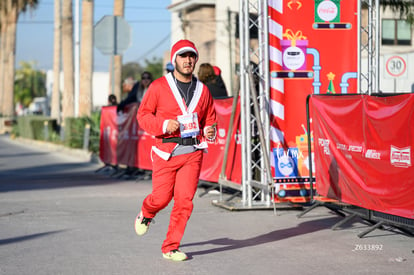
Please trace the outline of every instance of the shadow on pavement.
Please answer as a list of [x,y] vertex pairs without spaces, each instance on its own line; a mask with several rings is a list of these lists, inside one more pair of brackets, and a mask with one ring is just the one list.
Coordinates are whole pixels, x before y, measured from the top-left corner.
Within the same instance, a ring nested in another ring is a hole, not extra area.
[[213,239],[208,241],[195,243],[182,244],[180,247],[198,246],[203,245],[220,245],[220,247],[192,252],[187,253],[190,258],[193,256],[201,255],[232,250],[255,246],[261,245],[262,244],[274,242],[297,236],[311,233],[329,228],[336,222],[341,218],[337,217],[331,217],[329,218],[309,221],[298,224],[296,227],[278,230],[273,231],[265,234],[250,238],[241,240],[237,240],[228,238],[223,238]]
[[78,186],[97,185],[101,185],[113,183],[114,179],[109,178],[102,174],[97,174],[93,172],[96,167],[83,162],[84,163],[70,163],[48,164],[29,167],[31,168],[22,168],[4,171],[0,171],[0,176],[1,180],[0,187],[0,192],[49,189],[56,188],[61,188]]
[[32,239],[44,237],[48,235],[55,234],[65,231],[66,230],[58,230],[56,231],[52,231],[41,233],[33,234],[25,236],[22,236],[11,238],[0,240],[0,245],[6,245],[12,243],[20,242],[30,240]]

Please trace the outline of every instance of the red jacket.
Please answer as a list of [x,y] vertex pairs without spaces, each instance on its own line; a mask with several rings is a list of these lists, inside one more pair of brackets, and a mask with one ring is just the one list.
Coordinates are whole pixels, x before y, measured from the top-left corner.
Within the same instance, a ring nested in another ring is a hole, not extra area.
[[171,134],[164,133],[163,126],[165,121],[171,119],[177,119],[177,116],[189,113],[197,113],[200,131],[200,135],[196,138],[201,139],[205,128],[213,125],[216,121],[216,114],[212,97],[207,87],[201,81],[197,80],[197,83],[192,100],[189,106],[187,107],[176,86],[175,82],[171,73],[153,81],[144,96],[140,105],[137,115],[139,125],[148,133],[156,137],[156,142],[154,150],[161,158],[168,160],[173,149],[178,145],[175,143],[162,143],[162,138],[179,137],[180,135],[179,130]]

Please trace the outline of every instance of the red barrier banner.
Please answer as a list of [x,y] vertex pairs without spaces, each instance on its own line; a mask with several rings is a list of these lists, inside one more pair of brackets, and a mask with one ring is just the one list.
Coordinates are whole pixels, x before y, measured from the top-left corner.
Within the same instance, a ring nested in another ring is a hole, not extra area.
[[[125,108],[123,113],[116,114],[116,106],[106,106],[101,108],[100,141],[100,158],[104,163],[113,165],[120,164],[147,170],[152,170],[152,163],[150,155],[152,146],[154,145],[155,139],[139,127],[136,117],[138,104],[130,104]],[[217,114],[218,123],[217,128],[218,130],[215,142],[209,142],[208,153],[204,155],[200,179],[212,182],[218,182],[219,176],[221,172],[224,155],[224,150],[227,137],[233,102],[233,98],[228,98],[224,99],[215,99],[214,103]],[[227,180],[241,184],[241,153],[240,130],[240,105],[238,101],[235,119],[231,132],[232,138],[230,144],[227,158],[225,175]]]
[[216,110],[218,123],[217,124],[217,130],[218,130],[215,142],[209,142],[208,147],[208,153],[204,154],[202,168],[200,176],[200,179],[212,182],[217,182],[222,169],[222,165],[224,157],[224,153],[227,136],[231,134],[232,138],[230,142],[227,158],[225,174],[227,180],[240,184],[242,175],[241,170],[241,152],[240,107],[240,99],[238,102],[233,124],[233,129],[229,130],[230,119],[232,110],[233,98],[228,98],[224,99],[214,99],[214,105]]
[[101,108],[100,141],[100,158],[104,163],[113,165],[120,164],[147,170],[152,170],[152,163],[150,157],[151,148],[154,143],[154,138],[148,134],[139,127],[136,117],[138,106],[138,104],[131,104],[124,108],[124,112],[117,114],[116,110],[116,106],[106,106]]
[[99,154],[101,161],[106,164],[117,165],[117,156],[116,149],[118,137],[118,132],[116,124],[116,106],[105,106],[101,108],[100,129],[100,149]]
[[138,150],[138,133],[137,131],[138,127],[138,123],[136,117],[137,110],[138,108],[138,104],[130,104],[123,111],[118,114],[116,119],[118,132],[117,155],[117,159],[119,164],[126,165],[130,167],[140,167],[136,165],[136,161]]
[[319,95],[313,95],[310,99],[310,105],[314,136],[314,146],[317,186],[317,190],[320,195],[364,208],[407,218],[414,219],[414,170],[412,165],[414,142],[414,94],[405,94],[383,97],[378,97],[366,95],[343,95],[339,96]]

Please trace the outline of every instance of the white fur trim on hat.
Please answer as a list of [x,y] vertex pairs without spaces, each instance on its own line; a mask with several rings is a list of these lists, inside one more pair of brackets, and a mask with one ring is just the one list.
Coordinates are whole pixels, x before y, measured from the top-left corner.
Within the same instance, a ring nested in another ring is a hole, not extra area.
[[[196,56],[196,62],[198,59],[198,54],[197,50],[192,42],[187,40],[180,40],[173,46],[172,50],[171,60],[172,64],[175,64],[176,56],[182,54],[186,52],[191,52],[195,54]],[[175,53],[174,51],[175,49]]]

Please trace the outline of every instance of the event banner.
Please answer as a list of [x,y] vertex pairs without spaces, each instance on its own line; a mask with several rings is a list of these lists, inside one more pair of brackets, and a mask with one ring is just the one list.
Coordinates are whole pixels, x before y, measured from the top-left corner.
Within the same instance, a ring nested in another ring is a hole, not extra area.
[[[151,148],[155,142],[154,137],[145,132],[139,125],[136,118],[138,104],[130,104],[124,110],[124,112],[116,113],[116,106],[106,106],[101,108],[100,141],[100,159],[106,164],[116,165],[120,164],[147,170],[152,170],[151,153]],[[215,142],[208,142],[208,153],[204,155],[200,179],[211,182],[218,182],[222,167],[225,146],[228,134],[232,135],[229,146],[224,174],[226,179],[237,184],[241,184],[241,164],[240,119],[240,104],[238,104],[232,129],[228,129],[229,127],[232,109],[233,98],[228,98],[224,99],[215,99],[214,104],[217,114],[217,134]]]
[[414,219],[414,170],[412,165],[414,142],[414,94],[378,96],[364,95],[312,95],[309,101],[313,122],[316,175],[317,183],[316,187],[319,194],[342,202],[372,210],[407,218]]
[[120,164],[147,170],[152,170],[152,165],[150,155],[151,148],[155,142],[154,138],[139,127],[136,117],[138,106],[138,104],[129,104],[124,110],[124,112],[116,113],[116,106],[106,106],[101,108],[100,141],[100,159],[106,164],[110,164],[115,165]]
[[202,168],[200,176],[200,179],[217,183],[222,170],[222,165],[224,158],[224,153],[226,141],[229,134],[231,135],[224,174],[225,179],[237,184],[241,184],[242,178],[241,158],[240,107],[240,100],[238,100],[237,108],[234,117],[233,128],[229,130],[233,102],[233,98],[218,99],[214,99],[214,104],[217,115],[217,134],[215,142],[209,142],[208,149],[208,153],[204,154]]
[[100,129],[100,146],[99,155],[102,162],[109,165],[118,165],[117,152],[118,135],[117,118],[117,111],[116,113],[117,107],[115,106],[105,106],[101,108]]
[[357,93],[358,45],[358,0],[300,0],[296,1],[282,0],[268,0],[269,20],[269,56],[271,79],[270,99],[271,115],[271,149],[273,154],[275,183],[306,182],[309,177],[308,136],[307,124],[306,117],[306,99],[309,94],[326,94]]

